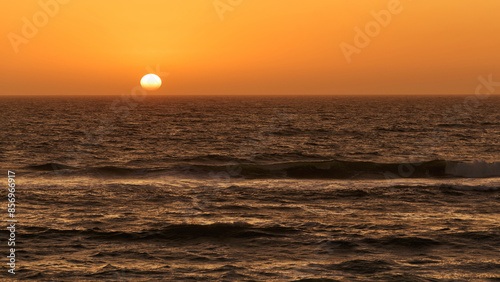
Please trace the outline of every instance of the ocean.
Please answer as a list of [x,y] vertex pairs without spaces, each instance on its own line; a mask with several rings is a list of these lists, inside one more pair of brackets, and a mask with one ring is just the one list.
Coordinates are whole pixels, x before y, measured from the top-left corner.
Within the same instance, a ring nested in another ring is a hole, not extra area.
[[[7,174],[14,171],[16,184],[15,275],[8,273],[6,263],[0,277],[42,281],[161,281],[500,281],[500,97],[448,96],[305,96],[247,97],[201,96],[197,97],[153,96],[137,99],[125,96],[93,97],[26,97],[0,97],[1,115],[0,166],[4,175],[4,216],[7,220]],[[4,239],[0,249],[7,264],[10,247]],[[1,237],[8,239],[10,230],[3,228]]]

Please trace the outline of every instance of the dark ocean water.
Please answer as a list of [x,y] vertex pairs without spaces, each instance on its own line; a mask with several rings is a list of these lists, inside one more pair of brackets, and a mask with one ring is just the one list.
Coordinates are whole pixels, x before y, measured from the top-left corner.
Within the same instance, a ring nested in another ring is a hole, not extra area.
[[[324,281],[500,281],[500,97],[471,100],[465,96],[447,97],[423,97],[148,97],[142,101],[117,97],[1,97],[0,165],[2,171],[15,170],[17,190],[17,278],[39,280],[93,280],[128,281],[154,280],[291,281],[313,279],[332,279]],[[0,250],[8,255],[6,241]],[[10,277],[5,268],[0,277]]]

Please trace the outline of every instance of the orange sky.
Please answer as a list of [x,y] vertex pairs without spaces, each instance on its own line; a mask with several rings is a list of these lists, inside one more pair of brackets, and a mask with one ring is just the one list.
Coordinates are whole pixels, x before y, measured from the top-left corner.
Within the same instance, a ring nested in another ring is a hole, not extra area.
[[[137,85],[149,66],[171,74],[164,79],[164,86],[154,94],[178,95],[199,94],[451,94],[472,94],[476,88],[478,76],[492,74],[500,82],[500,0],[467,1],[461,0],[401,0],[398,14],[392,14],[390,23],[380,29],[367,45],[351,56],[350,64],[339,45],[344,42],[355,47],[355,27],[363,28],[374,19],[371,11],[387,10],[389,5],[397,5],[397,0],[246,0],[222,13],[223,21],[214,6],[214,0],[58,0],[21,0],[0,2],[0,33],[4,37],[0,42],[0,94],[87,94],[98,95],[127,93]],[[39,25],[36,32],[27,33],[31,38],[23,36],[24,18]],[[48,17],[39,3],[51,3]],[[237,3],[237,0],[215,0],[224,3]]]

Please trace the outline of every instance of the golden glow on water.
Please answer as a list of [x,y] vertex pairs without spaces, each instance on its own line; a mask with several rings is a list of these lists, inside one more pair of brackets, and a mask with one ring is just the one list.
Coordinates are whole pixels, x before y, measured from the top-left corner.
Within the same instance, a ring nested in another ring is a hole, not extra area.
[[[23,255],[19,257],[23,270],[16,276],[21,279],[128,280],[221,280],[289,281],[326,278],[343,280],[355,277],[366,281],[389,280],[430,280],[448,277],[472,280],[493,275],[498,263],[498,227],[500,174],[497,149],[500,100],[492,98],[468,122],[444,121],[437,115],[459,98],[446,98],[366,97],[267,98],[205,97],[150,97],[139,107],[119,117],[114,102],[135,106],[131,101],[107,97],[5,97],[3,107],[9,126],[5,127],[5,150],[0,154],[4,163],[15,167],[20,209],[19,218]],[[436,134],[435,127],[444,127],[450,139],[432,150],[432,155],[423,156],[416,146],[422,137]],[[418,152],[422,163],[404,162],[402,155]],[[104,124],[103,108],[118,119]],[[415,170],[409,174],[402,174],[400,164],[410,164]],[[280,107],[295,114],[276,118]],[[458,163],[455,159],[479,159],[484,161]],[[477,178],[466,178],[472,171]]]

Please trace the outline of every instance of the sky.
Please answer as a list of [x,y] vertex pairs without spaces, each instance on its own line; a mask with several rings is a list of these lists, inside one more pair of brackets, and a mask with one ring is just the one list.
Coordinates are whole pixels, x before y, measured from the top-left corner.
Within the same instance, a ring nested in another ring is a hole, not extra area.
[[0,2],[0,95],[118,95],[128,93],[138,85],[142,76],[150,72],[160,74],[164,85],[154,93],[162,95],[273,95],[376,94],[473,94],[478,84],[478,77],[491,75],[500,81],[500,0],[467,1],[456,0],[215,0],[20,0]]

